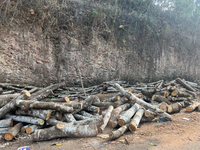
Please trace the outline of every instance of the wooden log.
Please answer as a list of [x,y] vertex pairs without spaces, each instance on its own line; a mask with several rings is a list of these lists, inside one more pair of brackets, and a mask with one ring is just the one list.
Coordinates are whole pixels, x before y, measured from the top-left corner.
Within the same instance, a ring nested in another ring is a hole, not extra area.
[[109,138],[110,140],[114,140],[118,138],[124,134],[128,129],[129,124],[126,124],[124,125],[115,131],[111,131],[109,134]]
[[164,112],[168,112],[168,107],[169,105],[167,103],[163,102],[159,105],[159,109],[163,110]]
[[148,103],[147,103],[140,99],[136,97],[131,93],[127,93],[120,85],[116,83],[115,86],[123,95],[127,97],[132,104],[138,103],[140,105],[144,107],[149,109],[150,110],[154,112],[158,115],[168,120],[172,120],[171,115],[170,115],[163,111],[158,108],[157,108],[154,106]]
[[112,112],[114,108],[112,105],[111,106],[110,105],[106,114],[103,119],[103,125],[102,126],[98,128],[98,133],[102,133],[107,125],[110,118]]
[[141,123],[148,122],[152,122],[155,118],[155,116],[153,115],[148,116],[150,117],[143,116],[141,120],[140,121]]
[[73,107],[73,109],[82,109],[83,107],[83,103],[81,102],[74,102],[73,101],[66,103],[62,103],[63,106]]
[[30,125],[32,126],[28,126],[26,129],[26,133],[30,134],[33,133],[36,129],[40,129],[44,126],[36,125]]
[[46,109],[44,110],[48,109],[57,111],[61,112],[60,111],[64,113],[68,113],[73,112],[73,107],[63,106],[63,105],[51,102],[46,102],[36,101],[28,100],[30,101],[21,100],[17,100],[15,104],[15,106],[19,107],[24,110],[35,109]]
[[120,100],[120,96],[116,95],[108,99],[102,101],[105,102],[115,102]]
[[86,110],[86,111],[94,113],[99,113],[100,112],[100,108],[95,106],[90,106],[84,109]]
[[130,123],[130,120],[135,113],[140,107],[138,104],[135,104],[129,109],[119,118],[118,123],[121,127],[122,126],[128,123],[129,121]]
[[132,132],[134,132],[137,128],[144,113],[144,109],[142,108],[140,108],[136,113],[132,120],[131,121],[129,125],[129,130]]
[[126,110],[132,106],[128,103],[125,104],[120,106],[116,108],[112,111],[110,119],[108,123],[109,126],[113,127],[113,128],[117,126],[118,122],[117,124],[117,117],[121,112]]
[[165,98],[169,96],[170,95],[169,91],[165,90],[163,91],[161,91],[161,95],[165,97]]
[[168,99],[163,96],[159,95],[153,95],[152,100],[153,101],[162,102],[166,102],[167,104],[171,104],[171,103]]
[[36,87],[34,88],[32,88],[31,90],[27,91],[31,94],[37,91],[39,89]]
[[61,121],[62,119],[62,112],[58,112],[58,110],[55,114],[55,117],[56,119]]
[[186,106],[186,111],[189,112],[191,112],[195,110],[199,105],[199,103],[194,103],[190,105],[187,107]]
[[20,99],[28,99],[26,98],[30,97],[30,93],[27,91],[25,90],[21,92],[19,96],[17,96],[4,106],[0,109],[0,120],[2,118],[8,113],[16,108],[16,106],[15,105],[17,100]]
[[127,111],[122,111],[117,117],[117,120],[121,119],[119,118]]
[[63,117],[64,121],[69,122],[75,122],[76,120],[72,114],[64,114]]
[[132,92],[133,93],[137,93],[138,94],[142,92],[139,90],[133,89],[135,88],[130,87],[129,89],[128,87],[128,91]]
[[103,116],[101,115],[96,115],[98,116],[94,116],[91,118],[84,120],[77,121],[72,124],[77,125],[83,125],[96,124],[98,128],[99,127],[103,124]]
[[107,94],[98,94],[94,95],[97,96],[100,100],[101,101],[106,100],[113,97],[114,96],[116,96],[116,93],[109,93]]
[[94,116],[93,115],[83,110],[79,112],[79,114],[90,118]]
[[171,95],[166,98],[170,101],[172,101],[172,97],[173,98]]
[[0,128],[0,134],[4,134],[8,132],[11,128],[7,127],[9,128]]
[[77,138],[92,137],[96,136],[98,133],[97,126],[95,124],[85,125],[73,125],[57,124],[58,125],[49,128],[36,130],[33,135],[33,141],[40,141],[49,140],[62,137],[73,137]]
[[183,109],[184,108],[185,108],[191,104],[188,102],[179,102],[179,103]]
[[8,119],[0,120],[0,128],[2,128],[13,127],[13,119],[11,118],[12,119]]
[[168,105],[168,109],[167,112],[170,113],[176,113],[180,112],[181,108],[181,105],[178,103],[175,103]]
[[175,97],[191,97],[189,96],[191,95],[186,92],[179,91],[177,88],[176,90],[172,91],[171,95]]
[[3,95],[7,94],[11,94],[15,93],[15,90],[11,90],[9,91],[5,91],[0,94],[5,94]]
[[155,115],[155,113],[149,110],[145,110],[144,116],[147,117],[152,116],[150,115]]
[[45,98],[51,94],[55,94],[52,92],[57,89],[66,85],[64,82],[62,83],[60,83],[52,85],[40,90],[33,94],[32,95],[29,99],[35,101],[39,101],[43,99],[44,98]]
[[50,98],[42,99],[42,101],[47,102],[66,102],[64,103],[68,102],[67,103],[70,101],[68,97],[66,96],[64,97],[58,98],[48,99]]
[[22,132],[20,133],[25,133],[26,132],[26,128],[32,125],[30,124],[23,126],[20,131]]
[[184,97],[172,97],[172,101],[176,102],[179,101],[188,101],[188,98]]
[[190,86],[190,85],[186,83],[182,80],[179,78],[178,78],[175,80],[189,90],[195,92],[196,90]]
[[15,121],[29,123],[31,124],[42,125],[44,124],[44,120],[42,119],[37,118],[35,117],[23,116],[9,115],[4,116],[7,118],[11,118]]
[[112,105],[112,106],[116,108],[117,107],[120,105],[120,102],[94,102],[96,103],[91,104],[98,107],[102,107],[107,108]]
[[20,131],[21,127],[22,129],[23,124],[21,123],[16,124],[15,126],[8,130],[8,132],[4,135],[4,139],[8,141],[12,140]]
[[171,92],[177,89],[176,88],[176,87],[169,85],[168,87],[167,85],[167,90]]
[[78,114],[73,114],[74,118],[77,120],[84,120],[89,118]]
[[0,95],[0,108],[4,106],[8,103],[14,98],[20,95],[20,93],[16,93],[14,94]]
[[156,90],[155,88],[151,88],[149,89],[145,89],[141,90],[141,93],[146,96],[150,98],[155,94]]
[[[50,119],[46,121],[46,125],[56,126],[54,125],[58,124],[67,123],[65,122],[59,121],[54,118],[50,118]],[[73,123],[72,122],[72,124],[73,124]]]
[[163,86],[164,80],[163,80],[158,84],[157,89],[161,89]]
[[15,114],[18,115],[22,115],[36,117],[44,120],[48,120],[50,118],[52,111],[53,110],[47,110],[37,109],[33,109],[26,111],[19,109],[15,111]]

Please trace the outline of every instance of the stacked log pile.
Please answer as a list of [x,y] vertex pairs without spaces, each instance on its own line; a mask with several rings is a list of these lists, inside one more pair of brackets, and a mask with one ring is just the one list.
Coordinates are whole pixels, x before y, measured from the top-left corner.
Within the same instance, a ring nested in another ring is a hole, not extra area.
[[128,84],[124,81],[113,81],[105,82],[99,85],[86,88],[74,87],[69,87],[64,83],[60,83],[49,86],[45,88],[40,88],[32,86],[20,85],[5,83],[0,83],[0,134],[3,134],[5,139],[9,141],[13,139],[19,132],[30,134],[32,134],[33,141],[42,141],[62,137],[94,137],[99,133],[103,133],[107,125],[115,129],[109,133],[109,138],[112,140],[119,137],[129,130],[134,133],[140,123],[153,121],[158,117],[171,121],[172,117],[171,114],[180,112],[184,107],[187,112],[190,112],[196,110],[200,111],[200,106],[198,100],[200,87],[195,83],[187,81],[183,79],[177,78],[177,79],[169,82],[165,82],[162,80],[155,82],[146,84],[142,83],[133,85]]

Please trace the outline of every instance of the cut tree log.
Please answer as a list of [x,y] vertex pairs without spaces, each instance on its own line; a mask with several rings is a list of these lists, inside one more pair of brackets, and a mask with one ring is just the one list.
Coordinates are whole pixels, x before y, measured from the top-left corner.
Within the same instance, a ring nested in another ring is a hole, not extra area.
[[115,131],[111,131],[109,134],[109,138],[110,140],[114,140],[118,138],[124,134],[128,129],[129,124],[126,124],[124,125]]
[[131,121],[129,125],[129,130],[132,132],[134,132],[137,128],[144,113],[144,109],[142,108],[140,108],[136,113],[132,120]]
[[17,100],[22,99],[28,99],[30,97],[30,93],[27,91],[25,90],[21,92],[19,96],[17,96],[4,106],[0,109],[0,120],[2,118],[8,113],[16,108],[16,106],[15,105]]
[[17,94],[10,94],[4,95],[0,95],[0,108],[4,106],[8,103],[14,98],[20,95],[20,93],[15,93]]
[[58,111],[60,111],[64,113],[68,113],[73,112],[73,107],[63,106],[63,105],[51,102],[46,102],[36,101],[28,100],[30,101],[21,100],[17,100],[15,104],[15,106],[19,107],[23,110],[36,109],[48,109]]
[[152,100],[153,101],[162,102],[166,102],[167,104],[171,104],[171,103],[168,99],[163,96],[159,95],[153,95]]
[[120,96],[116,95],[108,99],[102,101],[105,102],[115,102],[120,100]]
[[0,93],[3,94],[11,94],[15,93],[15,90],[9,90],[11,91],[7,91]]
[[148,103],[147,103],[144,101],[138,98],[131,93],[129,93],[123,89],[120,85],[116,83],[115,86],[123,95],[127,97],[132,104],[138,103],[140,105],[144,107],[149,109],[150,110],[154,112],[158,115],[168,120],[172,120],[171,115],[170,115],[163,111],[158,108],[157,108],[154,106]]
[[4,116],[7,118],[11,118],[15,121],[28,123],[38,125],[43,125],[44,124],[44,120],[42,119],[37,118],[35,117],[23,116],[9,115]]
[[32,88],[31,90],[27,91],[31,94],[37,91],[39,89],[36,87],[34,88]]
[[151,88],[149,89],[145,89],[141,90],[141,93],[146,96],[150,98],[155,94],[156,90],[155,88]]
[[164,112],[168,112],[168,107],[169,105],[167,103],[163,102],[161,104],[160,102],[159,109],[160,109],[164,111]]
[[15,126],[8,130],[8,132],[4,135],[4,139],[8,141],[12,140],[20,131],[21,127],[22,129],[23,124],[21,123],[16,124]]
[[101,101],[106,100],[113,97],[114,96],[116,96],[116,93],[109,93],[107,94],[98,94],[94,95],[97,96],[100,100]]
[[97,135],[98,134],[98,130],[96,125],[95,124],[85,125],[73,125],[57,124],[58,125],[48,128],[44,129],[36,130],[33,135],[33,141],[40,141],[49,140],[62,137],[76,137],[80,138],[87,137],[93,137]]
[[95,106],[90,106],[84,109],[86,110],[86,111],[94,113],[99,113],[100,112],[100,108]]
[[194,92],[197,91],[188,84],[179,78],[178,78],[175,80],[189,90]]
[[40,129],[44,126],[34,125],[30,125],[32,126],[28,126],[26,129],[26,133],[30,134],[33,133],[36,129]]
[[155,118],[155,116],[153,115],[148,116],[150,117],[143,116],[141,120],[140,121],[141,123],[148,122],[152,122]]
[[60,103],[64,106],[73,107],[73,109],[82,109],[83,107],[83,103],[81,102],[76,102],[70,101],[72,102],[64,103]]
[[0,128],[2,128],[13,127],[13,119],[11,118],[12,119],[8,119],[0,120]]
[[60,83],[52,85],[40,90],[33,94],[32,95],[29,99],[30,100],[35,101],[39,101],[43,99],[44,98],[45,98],[51,94],[55,94],[52,92],[57,89],[66,85],[66,83],[64,82],[62,83]]
[[170,95],[169,91],[165,90],[160,92],[162,96],[164,96],[166,98]]
[[[67,123],[65,122],[59,121],[53,118],[50,118],[50,119],[46,121],[46,125],[56,126],[54,125],[58,124]],[[72,122],[72,124],[73,124],[73,123]]]
[[62,112],[56,112],[55,114],[55,118],[60,121],[62,120]]
[[129,121],[130,123],[130,120],[135,113],[136,111],[137,113],[137,110],[141,107],[137,104],[135,104],[129,109],[119,118],[118,123],[121,127],[122,126],[128,123]]
[[70,101],[68,97],[66,96],[64,97],[58,98],[48,99],[50,98],[42,99],[42,101],[49,102],[67,102],[68,103]]
[[75,122],[76,120],[72,114],[64,114],[63,117],[64,121],[69,122]]
[[130,108],[132,106],[128,103],[125,104],[120,106],[116,108],[112,111],[110,119],[108,123],[108,125],[114,128],[115,127],[116,127],[118,123],[117,122],[117,117],[121,112],[126,110]]
[[77,120],[83,120],[88,119],[90,118],[77,114],[73,114],[74,118]]
[[149,110],[145,110],[144,116],[147,117],[151,116],[152,115],[156,116],[155,115],[155,113]]
[[186,92],[179,91],[177,88],[176,90],[172,91],[171,95],[175,97],[191,97],[189,96],[191,95]]
[[169,85],[168,87],[167,85],[167,90],[171,92],[177,89],[176,88],[176,87]]
[[107,125],[110,118],[112,112],[114,108],[112,105],[110,106],[109,107],[106,114],[103,119],[103,125],[102,126],[98,128],[98,133],[102,133]]
[[85,116],[85,117],[89,117],[89,118],[93,117],[93,115],[83,110],[79,112],[79,114]]
[[93,105],[98,107],[102,107],[107,108],[112,105],[112,106],[116,108],[117,107],[121,104],[120,103],[119,101],[115,102],[96,102],[91,105]]
[[20,133],[25,133],[26,132],[26,128],[32,125],[30,124],[23,126],[20,131],[22,132]]
[[172,101],[176,102],[179,101],[188,101],[188,98],[186,97],[172,97]]
[[53,110],[47,110],[37,109],[33,109],[26,111],[19,109],[15,111],[15,114],[18,115],[23,115],[35,117],[45,120],[48,120],[50,118],[52,111]]
[[189,112],[191,112],[195,110],[199,105],[199,103],[194,103],[190,105],[187,107],[186,106],[186,111]]
[[180,104],[178,103],[174,103],[169,105],[168,104],[168,108],[167,112],[170,113],[176,113],[180,112],[181,108],[182,108]]
[[191,104],[188,102],[179,102],[179,103],[183,109],[184,108],[185,108],[189,106]]
[[4,134],[8,132],[11,128],[0,128],[0,134]]

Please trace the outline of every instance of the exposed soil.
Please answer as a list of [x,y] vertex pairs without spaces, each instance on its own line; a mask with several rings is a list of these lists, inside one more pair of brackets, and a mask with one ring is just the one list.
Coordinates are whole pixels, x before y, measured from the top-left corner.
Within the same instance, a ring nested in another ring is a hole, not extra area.
[[[125,135],[114,141],[109,141],[108,139],[104,139],[100,137],[88,138],[80,138],[76,139],[72,138],[62,138],[49,141],[39,142],[33,142],[28,135],[24,134],[19,136],[19,140],[14,140],[7,143],[2,137],[0,141],[1,146],[6,146],[1,148],[7,150],[14,150],[20,147],[25,146],[30,146],[31,150],[66,150],[71,149],[76,150],[85,149],[90,150],[99,149],[103,149],[110,150],[108,149],[122,150],[120,149],[126,150],[139,149],[146,150],[150,149],[159,150],[164,149],[169,150],[186,149],[190,149],[194,150],[199,149],[200,145],[200,122],[199,112],[186,113],[185,110],[182,110],[181,113],[173,114],[173,122],[162,122],[142,123],[133,135],[129,130]],[[157,146],[152,146],[148,144],[150,142],[157,144]],[[105,133],[108,133],[111,129],[106,128]],[[55,146],[56,143],[62,144],[62,146]],[[190,119],[188,120],[190,121],[182,119],[184,118]],[[126,139],[128,142],[127,144]],[[54,146],[51,145],[54,144]]]

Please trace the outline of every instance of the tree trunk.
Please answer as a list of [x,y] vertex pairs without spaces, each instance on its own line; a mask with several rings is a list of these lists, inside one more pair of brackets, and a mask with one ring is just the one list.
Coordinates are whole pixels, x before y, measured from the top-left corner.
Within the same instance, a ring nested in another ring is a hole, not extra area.
[[73,114],[74,118],[78,120],[83,120],[88,119],[90,118],[77,114]]
[[146,96],[150,98],[155,94],[156,90],[155,88],[151,88],[149,89],[145,89],[141,90],[141,93]]
[[29,123],[31,124],[42,125],[44,124],[44,120],[43,119],[35,118],[36,117],[22,116],[10,115],[6,115],[6,118],[11,118],[15,121]]
[[169,111],[168,110],[168,106],[169,106],[167,103],[163,102],[161,104],[160,102],[159,109],[160,109],[164,111],[165,112]]
[[125,104],[120,106],[116,108],[112,111],[110,119],[108,123],[109,126],[113,127],[113,128],[117,126],[118,122],[117,124],[117,117],[121,112],[126,110],[132,106],[128,103]]
[[190,97],[190,94],[189,94],[185,92],[180,91],[177,89],[175,90],[171,93],[172,96],[177,97]]
[[15,93],[17,94],[10,94],[4,95],[0,95],[0,108],[4,106],[8,103],[14,98],[20,95],[20,93]]
[[66,85],[64,82],[63,83],[59,83],[54,85],[52,85],[40,90],[32,95],[29,99],[35,101],[39,101],[43,99],[44,98],[45,98],[51,94],[53,94],[53,91],[57,89]]
[[186,110],[187,112],[191,112],[195,110],[199,105],[198,103],[194,103],[189,106],[185,108],[187,109]]
[[64,106],[63,105],[51,102],[44,102],[36,101],[28,100],[30,101],[21,100],[17,100],[15,104],[18,108],[19,107],[24,110],[35,109],[49,109],[57,111],[62,111],[64,113],[68,113],[73,112],[73,108],[72,107]]
[[36,129],[40,129],[44,126],[34,125],[30,125],[32,126],[28,126],[26,129],[26,133],[30,134],[33,133]]
[[136,97],[131,93],[127,93],[120,85],[116,83],[115,86],[120,92],[128,98],[130,102],[134,104],[137,103],[142,106],[149,109],[150,110],[154,112],[160,116],[167,119],[168,120],[172,120],[171,115],[168,114],[164,112],[158,108],[157,108],[154,106],[148,103],[147,103],[144,101]]
[[76,120],[72,114],[64,114],[63,117],[64,121],[69,122],[75,122]]
[[189,90],[195,92],[196,90],[190,86],[190,85],[186,83],[182,80],[179,78],[178,78],[175,80]]
[[107,125],[110,118],[112,112],[114,108],[112,105],[111,106],[110,105],[106,114],[103,119],[103,125],[102,126],[98,128],[98,133],[102,133]]
[[7,127],[9,128],[0,128],[0,134],[4,134],[8,132],[11,128]]
[[8,113],[16,108],[16,106],[15,105],[17,100],[22,99],[28,99],[26,98],[30,97],[30,93],[27,91],[25,90],[21,92],[19,96],[18,96],[13,99],[8,103],[0,109],[0,120],[2,118]]
[[93,115],[83,110],[79,112],[79,114],[85,116],[85,117],[89,117],[89,118],[93,117]]
[[21,123],[16,124],[15,126],[8,130],[8,131],[4,136],[5,140],[9,141],[13,139],[20,131],[21,127],[22,129],[23,124]]
[[85,125],[73,125],[57,124],[58,125],[49,128],[37,130],[34,133],[33,137],[33,141],[40,141],[49,140],[62,137],[76,137],[80,138],[89,137],[93,137],[97,135],[98,133],[97,126],[95,124]]
[[99,127],[103,124],[103,119],[102,115],[98,115],[96,116],[92,116],[94,117],[84,120],[82,120],[74,122],[74,125],[83,125],[96,124],[98,128]]
[[115,131],[111,131],[109,134],[109,139],[112,140],[116,139],[123,135],[128,129],[129,124],[126,124],[124,125]]
[[144,113],[144,109],[142,108],[140,108],[135,115],[133,119],[132,119],[130,124],[129,125],[129,130],[132,132],[134,132],[137,128]]
[[153,95],[152,100],[153,101],[162,102],[166,102],[167,104],[171,104],[169,100],[163,96],[159,95]]
[[150,115],[155,115],[155,113],[153,113],[153,112],[149,110],[145,110],[144,116],[147,117],[152,116]]
[[8,119],[0,120],[0,128],[13,127],[13,119],[11,118],[12,119]]
[[122,126],[128,123],[129,121],[130,123],[130,120],[135,113],[136,111],[137,113],[137,110],[141,107],[137,104],[135,104],[129,109],[119,118],[118,123],[121,127]]
[[90,106],[84,110],[86,110],[86,111],[94,113],[99,113],[100,112],[100,108],[95,106]]
[[48,120],[50,118],[52,111],[53,110],[44,110],[40,109],[36,110],[38,109],[33,109],[26,111],[18,109],[18,110],[15,111],[15,114],[18,115],[23,115],[35,117],[45,120]]
[[115,102],[120,100],[120,96],[116,95],[108,99],[102,101],[105,102]]
[[181,108],[181,105],[178,103],[174,103],[170,105],[168,105],[168,111],[166,112],[171,113],[176,113],[180,112]]

